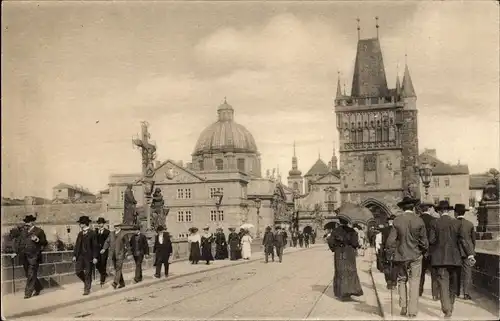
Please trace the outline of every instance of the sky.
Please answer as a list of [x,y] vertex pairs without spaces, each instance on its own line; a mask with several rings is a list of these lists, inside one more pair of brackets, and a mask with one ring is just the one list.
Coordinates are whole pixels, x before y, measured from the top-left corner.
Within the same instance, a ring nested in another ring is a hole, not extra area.
[[106,189],[110,173],[140,173],[140,152],[132,146],[132,138],[140,132],[140,121],[148,120],[152,137],[158,147],[158,158],[189,161],[200,132],[216,120],[216,109],[226,97],[235,110],[235,120],[252,132],[262,156],[262,170],[279,167],[285,182],[295,142],[300,169],[305,173],[320,156],[327,162],[338,139],[333,104],[339,72],[349,94],[351,85],[357,39],[356,18],[360,18],[361,38],[376,36],[374,16],[379,17],[381,43],[389,87],[394,88],[397,74],[401,75],[407,62],[417,95],[419,148],[436,148],[438,158],[446,162],[468,164],[471,172],[482,172],[499,165],[499,10],[495,1],[467,2],[321,2],[85,2],[69,1],[51,2],[9,1],[2,4],[2,197],[21,197],[28,195],[50,197],[52,187],[61,182],[81,185],[93,191]]

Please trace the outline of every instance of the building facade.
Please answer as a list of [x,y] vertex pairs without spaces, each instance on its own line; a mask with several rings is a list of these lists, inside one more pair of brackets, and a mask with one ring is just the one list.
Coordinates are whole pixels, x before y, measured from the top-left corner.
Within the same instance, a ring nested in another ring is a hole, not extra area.
[[92,193],[86,189],[82,187],[69,185],[70,184],[61,183],[53,187],[53,201],[57,203],[73,202],[82,203],[92,203],[96,201],[96,196]]
[[[431,202],[437,205],[440,200],[448,200],[452,205],[459,203],[469,206],[469,200],[470,194],[469,189],[470,179],[468,166],[464,164],[459,164],[453,165],[445,163],[437,158],[437,154],[435,149],[425,149],[424,152],[419,155],[419,161],[421,162],[425,161],[433,164],[432,177],[428,191],[428,202]],[[423,198],[425,198],[425,190],[422,184],[420,187],[420,192]]]
[[335,109],[340,148],[340,167],[341,201],[357,203],[370,209],[378,223],[384,222],[387,216],[398,210],[396,204],[403,196],[404,191],[420,185],[419,178],[414,170],[418,155],[418,140],[416,96],[408,66],[406,64],[402,84],[397,76],[395,88],[388,88],[380,43],[378,38],[359,39],[358,44],[350,95],[341,92],[340,78],[337,85],[337,92],[335,102]]
[[[188,229],[194,226],[201,228],[208,226],[213,230],[221,226],[226,232],[229,227],[237,228],[244,223],[254,224],[255,228],[252,232],[254,235],[263,233],[266,226],[274,224],[275,209],[274,198],[277,183],[273,180],[261,177],[261,165],[260,154],[252,134],[244,127],[234,121],[234,109],[226,101],[217,108],[218,120],[201,132],[192,154],[192,162],[185,167],[182,162],[170,160],[155,164],[154,186],[160,188],[169,212],[167,218],[167,228],[174,237],[182,238],[187,237]],[[140,184],[141,174],[119,174],[110,176],[109,191],[107,198],[108,211],[107,215],[112,222],[120,222],[123,211],[124,194],[127,184],[133,184],[134,194],[140,208],[144,203],[143,190]],[[216,205],[215,192],[221,192],[223,196],[220,205]]]

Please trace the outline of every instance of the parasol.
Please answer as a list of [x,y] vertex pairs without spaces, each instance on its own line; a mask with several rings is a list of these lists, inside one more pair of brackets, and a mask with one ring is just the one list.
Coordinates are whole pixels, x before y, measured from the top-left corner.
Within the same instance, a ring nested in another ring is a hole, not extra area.
[[249,223],[246,223],[242,225],[241,224],[240,229],[249,229],[254,228],[254,225]]
[[344,216],[349,218],[353,222],[360,222],[366,224],[373,219],[373,214],[368,208],[360,206],[356,204],[345,202],[336,210],[339,216]]

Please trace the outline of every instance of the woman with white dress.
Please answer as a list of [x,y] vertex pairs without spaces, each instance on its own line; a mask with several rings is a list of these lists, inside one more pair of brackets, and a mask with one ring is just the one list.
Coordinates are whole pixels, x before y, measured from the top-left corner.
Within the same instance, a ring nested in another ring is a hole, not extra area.
[[251,247],[252,239],[248,231],[245,231],[245,233],[242,238],[241,240],[242,254],[242,258],[246,260],[249,260],[251,257]]
[[201,237],[199,233],[198,235],[198,229],[194,227],[189,229],[190,233],[188,237],[188,242],[190,250],[189,261],[193,264],[197,264],[200,259],[201,255],[200,247],[201,241]]

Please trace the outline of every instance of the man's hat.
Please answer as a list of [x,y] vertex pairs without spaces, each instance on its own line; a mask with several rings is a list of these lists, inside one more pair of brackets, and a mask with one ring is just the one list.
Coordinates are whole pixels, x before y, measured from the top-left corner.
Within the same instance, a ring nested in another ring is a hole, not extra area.
[[92,221],[91,220],[89,217],[84,215],[85,216],[80,216],[77,222],[77,223],[82,224],[88,224]]
[[158,232],[164,231],[164,227],[161,225],[159,225],[156,229],[157,233]]
[[401,201],[397,203],[397,206],[401,208],[402,207],[406,205],[416,205],[421,200],[412,198],[411,197],[405,196]]
[[267,231],[270,231],[271,229],[270,225],[269,227],[268,225],[266,228]]
[[23,220],[26,223],[35,222],[37,218],[35,218],[37,217],[30,214],[28,216],[27,214]]
[[102,224],[108,223],[107,222],[103,217],[99,217],[97,220],[97,223],[99,224],[103,223]]
[[192,227],[188,230],[192,233],[194,233],[198,231],[198,228],[196,227]]
[[440,210],[451,210],[454,208],[450,206],[449,201],[445,200],[441,200],[435,208],[439,211]]
[[388,220],[393,220],[397,217],[393,214],[391,214],[388,218]]
[[204,227],[203,230],[209,230],[210,227],[208,225]]
[[465,204],[457,203],[456,205],[455,203],[454,211],[459,213],[463,213],[467,211],[468,211],[470,210],[466,208]]
[[229,227],[228,230],[231,231],[235,231],[235,228],[233,227]]
[[282,228],[280,227],[282,226],[276,226],[275,229],[277,229],[277,230]]

